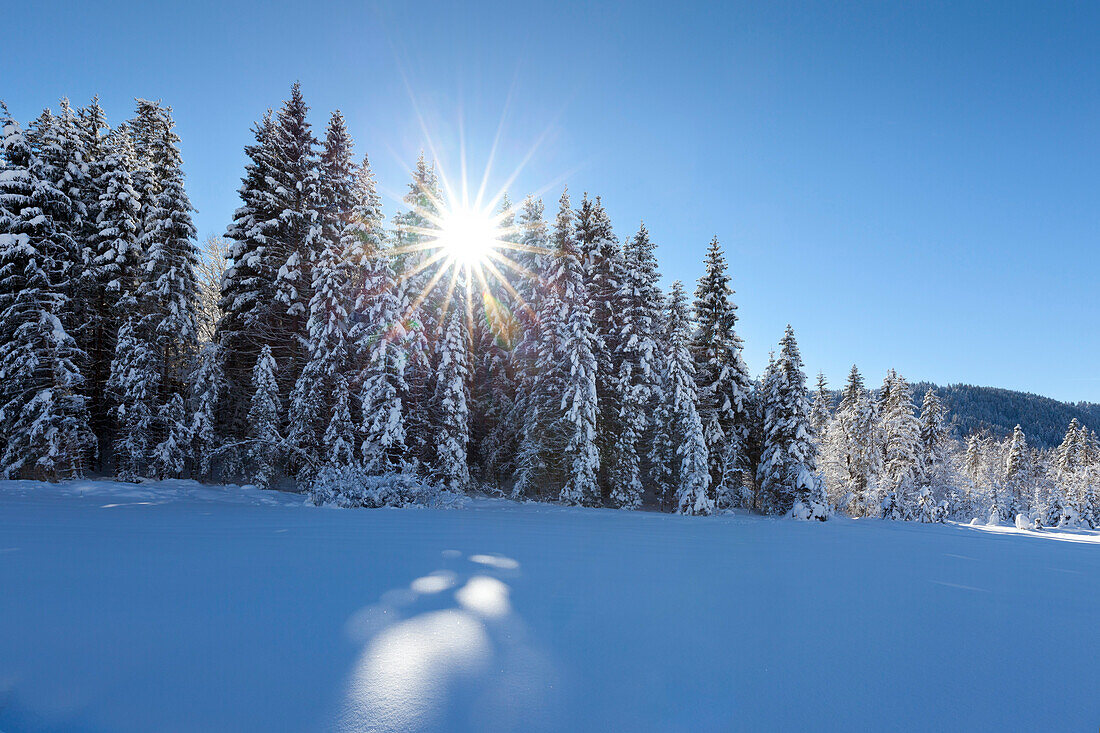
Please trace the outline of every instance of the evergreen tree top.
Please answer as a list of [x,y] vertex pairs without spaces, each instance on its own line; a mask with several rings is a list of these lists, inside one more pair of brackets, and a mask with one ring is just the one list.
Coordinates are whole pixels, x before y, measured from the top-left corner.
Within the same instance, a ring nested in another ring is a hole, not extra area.
[[554,250],[557,256],[562,256],[568,254],[576,256],[574,221],[567,186],[559,199],[559,209],[555,222],[553,237]]
[[865,388],[863,378],[856,365],[852,365],[841,401],[843,406],[855,405],[865,392]]
[[89,160],[98,160],[102,155],[102,143],[106,136],[105,131],[109,131],[106,115],[99,103],[99,96],[94,96],[89,104],[79,110],[78,115]]
[[665,325],[666,338],[671,348],[684,345],[687,338],[685,325],[689,322],[689,313],[687,305],[687,298],[683,284],[680,280],[675,280],[672,285],[669,294],[667,306],[667,317]]

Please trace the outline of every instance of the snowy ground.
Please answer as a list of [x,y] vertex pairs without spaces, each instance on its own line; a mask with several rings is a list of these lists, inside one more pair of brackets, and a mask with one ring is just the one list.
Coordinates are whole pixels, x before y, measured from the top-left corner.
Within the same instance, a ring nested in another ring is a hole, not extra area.
[[477,500],[458,510],[342,510],[305,507],[299,496],[176,482],[147,486],[83,482],[60,486],[0,481],[0,730],[177,731],[406,730],[626,731],[943,729],[1096,731],[1100,721],[1100,539],[1096,534],[838,520],[823,525],[741,516],[694,518]]

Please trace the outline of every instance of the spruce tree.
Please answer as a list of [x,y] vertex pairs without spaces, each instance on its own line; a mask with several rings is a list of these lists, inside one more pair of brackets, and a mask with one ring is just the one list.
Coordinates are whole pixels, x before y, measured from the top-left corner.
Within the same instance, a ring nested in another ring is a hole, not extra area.
[[511,310],[502,294],[494,292],[493,286],[475,281],[471,285],[474,343],[471,396],[471,448],[485,478],[498,483],[503,476],[509,453],[515,449],[514,436],[508,430],[506,421],[512,410],[515,394],[511,355],[515,337],[516,323]]
[[272,201],[278,224],[270,240],[277,266],[274,297],[278,305],[276,324],[277,335],[271,342],[273,354],[282,366],[280,372],[280,394],[288,395],[301,373],[307,358],[308,322],[313,283],[312,268],[324,249],[320,210],[324,207],[320,187],[321,170],[317,152],[317,142],[307,118],[308,109],[297,81],[292,87],[290,98],[280,108],[273,128],[272,143],[275,164],[272,173],[275,184]]
[[[349,314],[347,308],[352,302],[350,265],[337,240],[328,242],[312,269],[313,279],[309,313],[307,324],[306,362],[291,395],[288,411],[288,441],[302,461],[296,461],[304,468],[318,465],[323,455],[321,438],[332,417],[333,401],[337,379],[345,379],[349,368],[348,340]],[[309,480],[309,475],[302,475],[303,480]]]
[[141,333],[141,327],[129,318],[118,332],[106,387],[112,403],[111,411],[115,422],[115,438],[113,449],[116,475],[121,479],[133,481],[150,474],[151,451],[158,442],[155,437],[158,414],[157,397],[160,373],[155,353]]
[[373,473],[384,473],[401,469],[407,462],[404,398],[409,394],[405,377],[408,361],[407,336],[401,316],[400,288],[393,267],[392,255],[385,246],[381,205],[368,161],[365,157],[358,169],[351,220],[345,230],[345,238],[355,243],[356,258],[365,261],[355,307],[356,317],[350,329],[349,344],[356,364],[360,365],[357,386],[362,418],[359,424],[359,449],[365,469]]
[[[198,302],[196,231],[191,219],[192,207],[184,188],[182,162],[170,109],[139,99],[137,117],[134,122],[135,146],[139,165],[136,177],[143,202],[142,233],[138,241],[142,254],[136,297],[140,319],[136,325],[137,336],[152,350],[159,371],[153,407],[156,418],[154,432],[156,444],[168,447],[184,446],[188,441],[187,420],[182,418],[182,397],[188,390],[190,375],[198,349],[198,330],[196,314]],[[174,459],[171,463],[159,462],[156,468],[157,475],[178,463]]]
[[[82,251],[82,267],[78,290],[84,305],[75,316],[85,326],[75,335],[79,346],[86,353],[85,384],[92,427],[100,441],[99,459],[102,464],[111,441],[107,411],[109,406],[103,398],[106,379],[113,350],[113,340],[108,344],[103,343],[102,321],[107,313],[100,308],[102,297],[102,286],[95,271],[94,260],[97,254],[97,240],[100,234],[100,206],[111,178],[107,173],[106,158],[111,151],[113,142],[103,109],[99,105],[98,98],[93,98],[88,105],[78,110],[75,122],[86,167],[85,180],[82,190],[84,215],[78,242]],[[112,335],[117,334],[118,323],[116,318],[110,328]],[[117,188],[111,198],[117,197]],[[140,222],[140,214],[134,220]]]
[[827,384],[823,372],[818,372],[817,385],[810,413],[810,423],[815,437],[819,444],[823,444],[827,437],[828,426],[831,420],[833,401],[832,395],[827,388]]
[[48,179],[43,164],[33,153],[18,124],[0,102],[0,441],[5,446],[0,454],[0,476],[57,480],[81,475],[88,452],[94,442],[82,389],[84,379],[79,368],[83,355],[64,325],[71,308],[66,281],[76,244],[60,223],[72,220],[72,201]]
[[553,467],[552,472],[560,477],[560,498],[563,503],[577,505],[596,505],[600,499],[597,481],[600,459],[597,443],[596,336],[589,308],[587,288],[575,241],[572,213],[567,190],[562,195],[552,238],[553,250],[546,286],[556,297],[547,300],[554,310],[543,324],[543,329],[553,328],[550,338],[544,339],[539,361],[542,385],[537,388],[543,398],[536,409],[541,412],[537,429],[548,425],[549,441],[541,444],[543,455],[537,460]]
[[275,197],[275,170],[278,163],[274,145],[275,125],[270,110],[254,128],[255,143],[244,148],[249,159],[239,192],[241,203],[226,234],[229,243],[228,262],[222,281],[219,308],[221,316],[214,337],[222,351],[227,389],[219,401],[219,412],[226,435],[241,439],[248,434],[246,415],[249,408],[252,371],[264,344],[291,337],[281,331],[275,306],[275,277],[282,262],[277,261],[275,238],[279,224],[279,214]]
[[[473,350],[471,356],[471,463],[476,465],[484,478],[500,486],[507,475],[511,456],[515,450],[515,434],[508,424],[516,394],[513,354],[519,325],[515,316],[515,304],[510,287],[475,273],[470,282],[467,295],[471,302]],[[514,218],[514,209],[505,193],[502,198],[496,220],[498,240],[511,246],[518,243]]]
[[1060,475],[1069,476],[1082,465],[1083,431],[1077,418],[1073,417],[1062,442],[1056,450],[1057,462],[1057,469]]
[[1032,482],[1030,460],[1030,454],[1024,432],[1018,423],[1013,432],[1008,452],[1005,459],[1005,487],[1008,493],[1007,499],[1009,503],[1008,512],[1011,517],[1023,512],[1028,500],[1026,493]]
[[324,463],[329,466],[340,468],[346,468],[356,463],[355,440],[355,431],[351,416],[349,386],[345,375],[339,374],[335,381],[331,416],[323,436],[324,454]]
[[623,508],[638,508],[641,504],[643,489],[643,459],[649,427],[649,416],[655,405],[658,378],[655,330],[660,314],[654,312],[657,273],[653,245],[643,224],[637,235],[628,242],[617,300],[621,308],[619,316],[621,328],[618,338],[621,358],[613,391],[619,398],[617,419],[618,431],[611,446],[609,476],[612,502]]
[[951,438],[946,412],[935,391],[929,388],[924,395],[919,422],[919,445],[916,477],[919,489],[918,496],[918,514],[921,521],[934,521],[940,519],[935,499],[937,493],[944,495],[952,492],[951,479],[952,471],[950,450]]
[[248,418],[250,443],[249,448],[249,463],[254,483],[262,488],[269,488],[275,477],[281,451],[282,438],[280,429],[282,409],[276,377],[278,371],[271,347],[264,344],[254,368],[252,380],[253,391]]
[[[58,274],[56,285],[69,300],[69,306],[61,317],[65,330],[72,335],[81,354],[87,355],[90,344],[87,326],[91,313],[87,306],[87,296],[83,289],[83,272],[89,256],[85,249],[90,224],[87,197],[92,187],[85,143],[78,116],[64,97],[60,102],[58,114],[54,115],[47,109],[28,135],[36,157],[41,164],[41,175],[52,184],[69,202],[68,212],[54,211],[52,224],[68,243],[69,251],[58,253],[57,258],[63,269]],[[77,366],[86,374],[87,366],[82,360]],[[84,393],[87,398],[90,393],[86,388]]]
[[183,396],[178,391],[168,396],[167,401],[158,405],[157,422],[162,427],[161,440],[152,450],[151,472],[153,477],[162,479],[181,476],[185,468],[190,442],[190,422],[187,417]]
[[110,404],[106,397],[106,388],[118,333],[125,319],[137,311],[137,290],[140,279],[142,215],[141,205],[127,162],[135,157],[129,133],[124,130],[113,135],[101,144],[103,155],[95,169],[100,173],[95,185],[102,192],[96,206],[95,231],[88,243],[89,261],[85,269],[83,290],[88,300],[89,319],[86,331],[89,335],[88,370],[88,388],[91,423],[100,441],[100,451],[103,458],[108,458],[113,440],[112,426],[108,417]]
[[192,461],[198,476],[204,478],[211,478],[213,460],[216,453],[221,446],[222,438],[217,420],[217,408],[226,387],[224,373],[222,349],[215,341],[204,345],[199,355],[198,365],[194,372],[191,387],[191,400],[192,408],[190,428]]
[[666,352],[653,460],[662,462],[664,466],[658,473],[658,491],[663,503],[671,503],[680,514],[711,514],[716,507],[708,491],[710,478],[703,427],[696,406],[697,393],[694,378],[694,365],[690,347],[690,316],[682,283],[676,280],[671,288],[666,317]]
[[880,421],[883,445],[884,497],[882,503],[883,517],[893,519],[911,519],[914,513],[919,453],[920,424],[914,413],[910,386],[905,379],[890,369],[885,380],[880,401],[881,407]]
[[516,402],[510,423],[518,433],[526,413],[525,404],[535,379],[537,356],[541,337],[540,314],[550,251],[548,230],[544,217],[544,206],[542,200],[527,196],[521,206],[517,224],[519,244],[515,259],[522,266],[522,274],[515,286],[518,298],[514,312],[517,323],[517,340],[512,352],[512,367],[516,381]]
[[951,443],[950,426],[946,410],[934,389],[929,388],[924,395],[920,416],[919,433],[920,438],[919,461],[919,480],[923,485],[943,487],[947,477]]
[[407,355],[405,381],[407,392],[405,399],[405,440],[411,463],[425,464],[430,457],[433,432],[430,411],[431,398],[434,392],[435,345],[439,338],[439,307],[441,299],[436,285],[444,273],[439,261],[446,253],[429,251],[435,240],[440,203],[439,184],[434,167],[429,166],[421,153],[407,193],[402,200],[410,209],[395,216],[395,265],[401,285],[400,306]]
[[697,327],[692,344],[697,385],[699,389],[699,410],[708,446],[712,489],[715,494],[731,494],[738,491],[739,487],[722,485],[723,477],[738,475],[724,464],[734,457],[741,459],[745,452],[743,447],[747,439],[750,421],[748,401],[751,389],[751,379],[742,357],[742,342],[736,331],[737,316],[725,258],[716,236],[710,244],[705,259],[705,271],[696,288],[695,313]]
[[780,346],[780,355],[769,371],[765,409],[765,447],[759,468],[761,489],[765,496],[766,505],[772,513],[790,514],[796,518],[824,520],[828,517],[828,508],[820,478],[816,474],[816,447],[812,440],[809,422],[809,405],[802,362],[792,328],[788,325]]
[[[590,199],[586,192],[575,214],[575,237],[577,252],[582,268],[595,340],[594,345],[597,404],[596,444],[601,456],[610,458],[622,428],[618,414],[625,397],[619,390],[623,386],[620,371],[622,359],[622,304],[620,297],[625,268],[622,251],[600,198]],[[633,504],[634,488],[613,487],[607,470],[614,462],[610,459],[601,465],[598,475],[602,496],[609,496],[613,488],[621,492],[615,503]],[[635,436],[629,436],[627,442],[636,440]],[[629,467],[625,473],[635,473]]]
[[865,388],[862,376],[854,364],[848,378],[834,422],[828,433],[827,451],[835,465],[838,477],[837,504],[845,508],[852,517],[860,517],[878,514],[878,510],[872,506],[876,483],[881,472],[881,455],[877,438],[878,420],[873,398]]
[[353,161],[353,142],[348,132],[345,121],[340,111],[336,110],[331,115],[320,157],[320,176],[318,187],[321,236],[324,242],[341,242],[347,226],[352,223],[352,216],[358,179],[356,167]]
[[467,460],[467,452],[469,443],[468,340],[464,314],[457,303],[452,303],[444,322],[443,336],[439,348],[439,370],[433,399],[437,429],[434,445],[435,458],[432,473],[441,485],[452,491],[463,491],[469,487],[470,479]]

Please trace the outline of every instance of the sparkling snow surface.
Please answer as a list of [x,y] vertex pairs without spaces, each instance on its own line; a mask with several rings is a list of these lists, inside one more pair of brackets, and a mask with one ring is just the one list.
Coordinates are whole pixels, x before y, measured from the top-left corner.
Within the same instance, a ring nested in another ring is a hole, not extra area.
[[465,509],[343,510],[306,507],[299,496],[176,481],[142,486],[88,481],[58,486],[0,481],[0,730],[93,731],[497,730],[629,731],[772,730],[1095,730],[1100,723],[1100,543],[1097,533],[842,520],[819,524],[740,516],[699,518],[474,500]]

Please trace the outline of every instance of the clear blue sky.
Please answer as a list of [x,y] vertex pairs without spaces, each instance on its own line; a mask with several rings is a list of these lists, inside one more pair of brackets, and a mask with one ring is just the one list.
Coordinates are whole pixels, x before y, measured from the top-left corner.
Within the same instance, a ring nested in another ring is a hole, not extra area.
[[1100,3],[727,3],[720,8],[664,3],[338,3],[274,1],[270,3],[4,3],[0,95],[23,120],[65,94],[79,104],[98,92],[113,124],[131,114],[133,96],[163,99],[175,109],[197,223],[203,235],[223,232],[234,208],[251,123],[300,80],[319,129],[335,107],[344,111],[359,150],[370,153],[385,192],[400,194],[418,150],[427,145],[418,110],[448,172],[458,173],[458,139],[465,137],[472,178],[478,179],[499,126],[502,137],[490,180],[499,187],[537,141],[543,140],[509,190],[514,197],[552,185],[546,200],[551,210],[565,180],[576,195],[586,190],[602,195],[620,237],[632,234],[643,217],[658,243],[664,277],[695,283],[705,245],[715,233],[727,247],[750,367],[758,373],[787,321],[795,328],[810,373],[821,369],[837,387],[854,361],[874,383],[891,365],[913,380],[958,381],[1028,390],[1067,400],[1100,400]]

